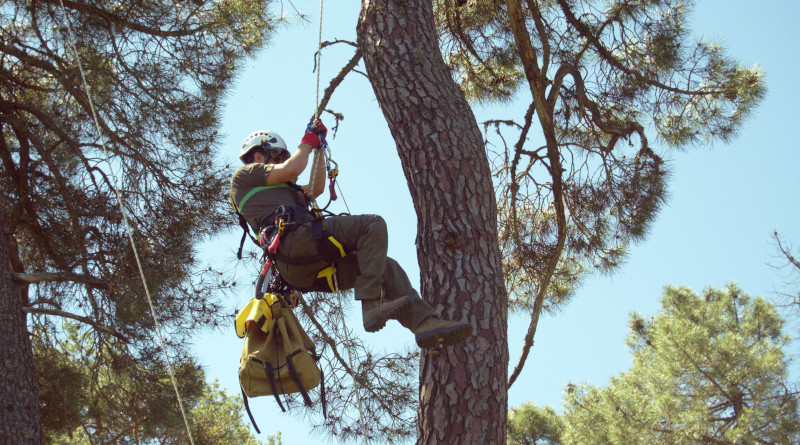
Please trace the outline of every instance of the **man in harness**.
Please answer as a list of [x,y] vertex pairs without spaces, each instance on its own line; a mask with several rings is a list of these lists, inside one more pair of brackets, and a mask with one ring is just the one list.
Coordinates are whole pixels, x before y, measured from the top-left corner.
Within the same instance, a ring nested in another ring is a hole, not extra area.
[[[257,131],[247,138],[241,148],[240,158],[245,165],[236,170],[231,181],[230,195],[236,209],[256,232],[269,230],[277,213],[288,213],[291,224],[283,231],[275,261],[279,274],[287,283],[301,291],[332,292],[336,289],[328,268],[333,262],[339,289],[354,289],[355,299],[361,301],[364,329],[369,332],[376,332],[384,327],[388,319],[395,319],[414,333],[417,344],[424,348],[459,343],[472,333],[472,327],[469,323],[443,320],[429,304],[422,300],[397,262],[387,256],[388,237],[385,221],[379,215],[338,215],[316,220],[309,210],[308,196],[313,199],[322,194],[326,176],[321,142],[327,130],[318,119],[305,133],[297,150],[291,156],[283,139],[273,131]],[[312,151],[314,155],[312,177],[313,191],[309,185],[297,186],[294,182],[305,169]],[[343,254],[334,260],[321,258],[322,247],[318,248],[321,238],[333,244]]]

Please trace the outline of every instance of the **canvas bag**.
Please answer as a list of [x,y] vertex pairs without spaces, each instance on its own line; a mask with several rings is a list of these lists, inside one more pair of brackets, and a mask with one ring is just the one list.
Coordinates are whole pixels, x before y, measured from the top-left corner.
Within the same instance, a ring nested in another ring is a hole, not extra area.
[[244,330],[244,344],[240,361],[239,377],[246,408],[255,426],[246,398],[267,395],[274,395],[279,406],[286,411],[278,395],[300,392],[306,406],[313,405],[307,391],[321,384],[321,399],[323,403],[323,415],[326,415],[323,375],[317,364],[319,357],[315,352],[313,343],[292,311],[280,296],[268,293],[264,298],[251,301],[237,316],[237,334]]

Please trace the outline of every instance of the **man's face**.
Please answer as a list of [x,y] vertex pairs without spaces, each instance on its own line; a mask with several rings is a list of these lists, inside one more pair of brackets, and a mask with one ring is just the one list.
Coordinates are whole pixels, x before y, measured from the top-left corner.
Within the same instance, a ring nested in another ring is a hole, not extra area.
[[266,150],[267,161],[266,162],[270,164],[279,164],[280,162],[281,151],[279,150]]
[[281,151],[277,150],[262,149],[255,152],[254,157],[254,161],[258,163],[276,164],[280,164],[280,157]]

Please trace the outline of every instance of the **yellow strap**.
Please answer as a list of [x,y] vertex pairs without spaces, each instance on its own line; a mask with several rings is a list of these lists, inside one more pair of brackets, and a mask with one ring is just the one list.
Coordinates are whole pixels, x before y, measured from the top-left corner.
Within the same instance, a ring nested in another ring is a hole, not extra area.
[[342,258],[346,257],[346,253],[344,248],[333,236],[329,236],[328,239],[332,244],[336,246],[339,251]]
[[[317,274],[317,278],[326,278],[328,284],[332,292],[336,292],[337,290],[336,286],[334,282],[334,276],[336,272],[335,266],[331,265],[326,268],[322,270]],[[338,246],[341,248],[341,245]]]

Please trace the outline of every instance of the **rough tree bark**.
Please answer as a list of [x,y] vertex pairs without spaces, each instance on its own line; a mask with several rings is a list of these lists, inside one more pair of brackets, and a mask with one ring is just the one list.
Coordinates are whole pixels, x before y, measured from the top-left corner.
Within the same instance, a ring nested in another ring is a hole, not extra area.
[[508,361],[507,330],[507,302],[497,238],[496,203],[482,135],[471,109],[452,79],[441,57],[430,0],[363,0],[359,24],[359,43],[371,83],[396,143],[418,218],[417,250],[421,273],[421,294],[447,318],[469,320],[476,330],[464,344],[444,349],[440,355],[422,354],[420,374],[420,407],[418,415],[418,443],[505,443],[507,400],[506,384]]
[[0,443],[9,444],[39,444],[43,442],[37,384],[32,353],[32,348],[20,299],[20,287],[13,277],[9,253],[10,235],[6,232],[2,214],[0,213],[0,432]]

